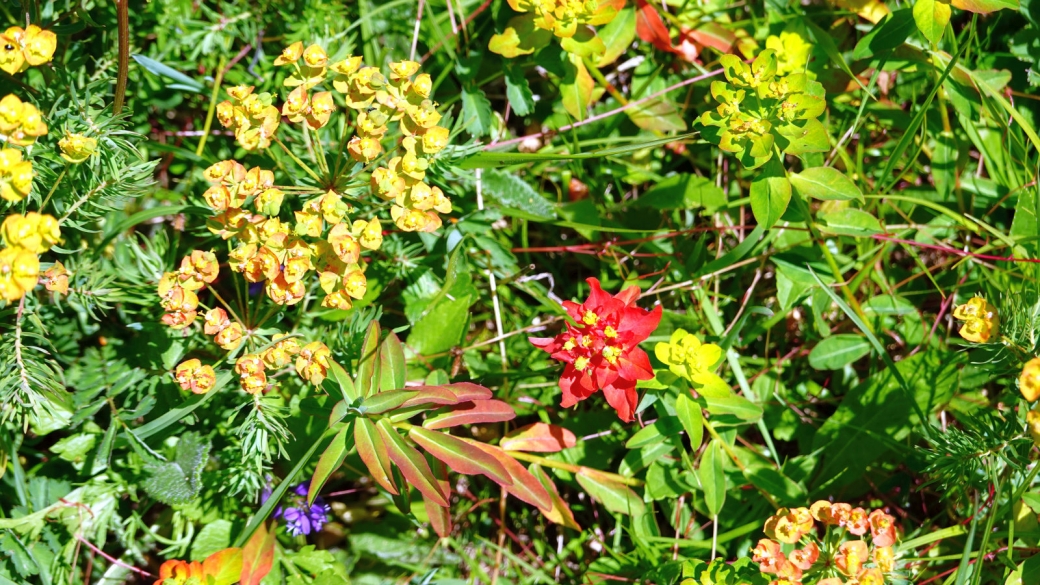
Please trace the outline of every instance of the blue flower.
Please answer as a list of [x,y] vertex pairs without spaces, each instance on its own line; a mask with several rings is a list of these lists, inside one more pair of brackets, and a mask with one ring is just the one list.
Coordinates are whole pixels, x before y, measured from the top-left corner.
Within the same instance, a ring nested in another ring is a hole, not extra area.
[[[306,498],[309,488],[309,481],[296,485],[287,497],[287,502],[285,506],[279,506],[274,513],[273,517],[285,519],[287,531],[294,536],[311,534],[320,530],[328,520],[331,508],[319,495],[311,505],[306,504]],[[270,495],[270,491],[265,489],[261,500],[266,501]]]

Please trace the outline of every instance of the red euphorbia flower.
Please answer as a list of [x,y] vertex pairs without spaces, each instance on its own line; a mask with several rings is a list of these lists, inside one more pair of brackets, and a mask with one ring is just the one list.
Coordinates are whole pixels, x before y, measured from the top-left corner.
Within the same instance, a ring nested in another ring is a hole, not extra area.
[[638,404],[637,381],[654,378],[654,374],[647,355],[638,345],[656,329],[661,317],[661,307],[657,305],[652,312],[635,306],[641,290],[636,286],[629,287],[614,296],[604,291],[596,277],[587,280],[592,290],[589,298],[582,304],[564,300],[563,307],[575,322],[554,338],[529,338],[532,344],[550,353],[553,358],[567,364],[559,382],[563,395],[561,406],[569,408],[602,388],[608,402],[625,422],[633,420],[633,414]]

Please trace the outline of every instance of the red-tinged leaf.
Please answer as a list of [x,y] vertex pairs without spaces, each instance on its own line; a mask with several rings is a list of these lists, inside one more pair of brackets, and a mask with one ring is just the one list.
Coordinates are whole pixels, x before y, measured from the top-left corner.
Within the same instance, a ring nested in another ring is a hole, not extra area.
[[1003,9],[1018,10],[1019,4],[1019,0],[951,0],[950,4],[959,9],[981,14],[986,14]]
[[332,441],[320,457],[313,476],[310,482],[307,498],[308,504],[312,504],[330,476],[341,466],[347,454],[354,447],[354,440],[350,421],[334,436]]
[[675,52],[670,36],[669,30],[662,20],[655,7],[645,0],[637,0],[637,15],[636,28],[637,34],[643,41],[648,42],[660,50],[668,52]]
[[329,375],[322,384],[328,393],[334,396],[338,392],[343,398],[345,403],[353,403],[359,396],[358,391],[353,380],[342,366],[333,361],[329,369]]
[[550,495],[540,481],[535,477],[520,463],[499,447],[494,446],[467,439],[466,442],[472,444],[499,461],[509,474],[512,480],[512,485],[502,485],[507,492],[525,502],[544,510],[552,510],[552,501]]
[[506,450],[551,453],[576,446],[576,437],[572,432],[562,427],[544,423],[534,423],[509,432],[501,439],[499,446]]
[[[424,506],[430,521],[431,526],[438,535],[443,538],[450,536],[452,529],[452,518],[450,508],[440,506],[424,498]],[[450,490],[450,486],[448,482],[447,467],[440,461],[434,460],[432,467],[433,474],[441,489],[446,493]]]
[[531,474],[538,479],[541,484],[548,493],[553,505],[548,510],[544,508],[540,508],[544,516],[551,521],[557,524],[580,531],[581,527],[576,521],[572,512],[569,507],[560,496],[554,484],[544,471],[536,464],[532,464],[529,468]]
[[492,393],[490,389],[479,385],[467,382],[461,382],[442,386],[455,394],[459,402],[485,400],[492,398]]
[[417,392],[413,397],[402,403],[401,408],[407,408],[415,406],[428,405],[432,404],[437,405],[449,405],[458,404],[459,400],[455,393],[443,386],[423,386],[408,389]]
[[358,366],[357,381],[361,397],[366,397],[379,391],[380,379],[380,355],[379,346],[380,328],[377,321],[371,321],[361,351],[361,355]]
[[398,491],[392,479],[392,470],[386,445],[371,421],[366,418],[357,418],[355,426],[354,435],[359,455],[371,474],[374,480],[389,493],[397,495]]
[[274,558],[276,540],[274,531],[268,531],[266,523],[261,523],[247,542],[242,551],[241,585],[258,585],[271,570]]
[[408,390],[391,390],[378,393],[365,399],[362,403],[361,410],[367,414],[381,414],[398,408],[411,398],[415,396],[416,392]]
[[448,507],[447,492],[442,492],[433,475],[425,458],[413,447],[407,445],[387,419],[381,419],[377,424],[377,429],[387,447],[389,457],[400,470],[410,485],[420,491],[424,497],[441,506]]
[[423,427],[434,430],[466,424],[473,424],[499,422],[511,420],[516,416],[512,407],[507,403],[497,400],[486,400],[478,402],[468,402],[445,408],[432,417],[427,419],[423,422]]
[[697,29],[686,31],[684,36],[705,47],[709,47],[721,53],[730,53],[737,39],[735,35],[729,30],[714,22],[707,22],[699,25]]
[[238,582],[241,578],[243,565],[243,551],[239,548],[228,548],[209,555],[203,562],[203,571],[204,581],[209,585],[231,585]]
[[464,475],[484,475],[500,484],[509,486],[513,483],[510,475],[503,466],[496,458],[477,447],[460,439],[445,433],[432,431],[417,427],[412,427],[408,434],[414,442],[437,459],[447,464],[453,470]]
[[406,379],[406,368],[403,345],[395,333],[391,332],[380,346],[380,387],[384,391],[404,388]]
[[329,426],[331,427],[345,418],[347,414],[348,405],[345,400],[339,400],[334,406],[330,415]]

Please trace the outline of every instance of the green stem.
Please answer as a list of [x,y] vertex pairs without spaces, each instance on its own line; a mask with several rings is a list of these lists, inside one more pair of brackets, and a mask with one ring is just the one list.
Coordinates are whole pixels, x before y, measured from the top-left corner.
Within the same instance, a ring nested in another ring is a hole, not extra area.
[[201,157],[211,129],[223,76],[227,57],[221,56],[217,68],[210,102],[201,137],[196,150],[196,155]]
[[292,152],[284,144],[277,136],[273,136],[274,140],[290,158],[312,178],[320,184],[321,180],[320,176],[316,173]]
[[562,470],[577,474],[584,470],[593,471],[598,475],[606,477],[613,481],[629,486],[637,487],[644,485],[643,481],[636,478],[631,478],[608,472],[598,470],[542,457],[525,452],[517,451],[506,451],[507,454],[515,459],[526,461],[544,466]]

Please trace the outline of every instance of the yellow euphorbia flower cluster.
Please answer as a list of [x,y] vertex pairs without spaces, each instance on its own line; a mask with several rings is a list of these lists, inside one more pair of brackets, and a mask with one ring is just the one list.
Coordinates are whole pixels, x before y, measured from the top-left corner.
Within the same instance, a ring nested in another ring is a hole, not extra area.
[[590,25],[594,26],[609,23],[616,15],[618,8],[614,6],[612,2],[601,2],[597,0],[507,0],[513,10],[520,13],[533,12],[535,16],[533,22],[536,27],[548,31],[552,31],[555,36],[563,38],[573,37],[577,33],[579,26]]
[[33,104],[23,101],[14,94],[9,94],[0,100],[0,138],[18,146],[30,146],[40,137],[47,134],[48,128],[40,112]]
[[[46,252],[54,245],[61,242],[59,224],[53,216],[30,212],[26,215],[16,214],[9,215],[0,226],[0,234],[6,247],[0,250],[0,298],[10,302],[20,299],[35,287],[39,280],[40,272],[39,254]],[[59,262],[47,273],[59,277],[59,273],[64,273],[64,290],[60,289],[62,283],[58,279],[55,284],[48,283],[48,290],[67,291],[67,274]]]
[[957,319],[965,322],[958,332],[964,339],[977,343],[984,343],[999,332],[999,318],[996,307],[989,304],[984,298],[976,296],[963,305],[956,306],[952,315]]
[[190,325],[197,317],[198,298],[195,291],[199,290],[216,279],[219,272],[219,264],[213,252],[195,250],[189,255],[183,258],[179,270],[165,273],[159,282],[158,289],[160,304],[167,312],[162,318],[162,322],[174,329],[182,329]]
[[[229,267],[254,283],[266,282],[266,295],[278,304],[293,305],[302,300],[306,290],[305,279],[311,271],[317,271],[320,284],[326,294],[322,306],[347,310],[352,307],[352,301],[363,298],[367,290],[366,267],[361,257],[362,250],[377,250],[382,244],[382,228],[378,219],[349,221],[346,214],[348,206],[339,194],[331,191],[304,203],[302,210],[294,211],[294,222],[283,222],[278,216],[286,194],[273,185],[273,172],[256,168],[248,170],[235,161],[223,161],[208,168],[205,177],[215,183],[203,196],[217,214],[208,221],[209,230],[225,239],[237,241],[237,245],[229,255]],[[250,198],[257,214],[242,208]]]
[[704,385],[713,383],[718,377],[713,371],[723,355],[722,349],[718,345],[702,343],[698,337],[680,328],[674,331],[668,343],[661,342],[655,345],[655,356],[662,362],[668,365],[670,371],[676,375],[696,383]]
[[80,134],[67,133],[59,142],[59,146],[62,158],[68,162],[74,164],[78,164],[84,162],[96,152],[97,144],[97,140]]
[[0,69],[11,75],[25,70],[30,66],[37,66],[50,62],[56,49],[57,39],[56,35],[50,31],[42,30],[38,25],[30,25],[25,29],[16,26],[8,28],[0,37]]
[[219,122],[226,128],[231,128],[240,144],[247,150],[265,149],[269,147],[280,122],[281,112],[272,104],[273,96],[266,92],[253,94],[254,86],[236,86],[227,90],[233,101],[225,101],[218,104],[216,112]]

